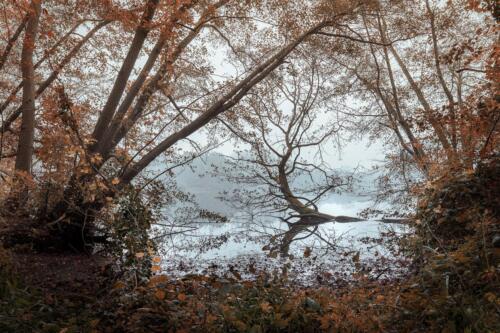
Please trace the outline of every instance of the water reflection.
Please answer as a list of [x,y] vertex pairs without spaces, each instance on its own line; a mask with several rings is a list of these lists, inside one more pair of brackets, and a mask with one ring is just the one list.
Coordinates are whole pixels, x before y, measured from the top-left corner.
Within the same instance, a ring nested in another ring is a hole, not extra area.
[[244,278],[252,278],[252,271],[283,271],[285,266],[294,280],[304,283],[317,280],[318,275],[347,278],[357,270],[369,271],[382,262],[385,270],[374,270],[372,275],[377,276],[382,273],[393,276],[403,272],[405,266],[404,259],[398,252],[394,245],[381,240],[387,235],[405,233],[410,231],[406,225],[390,224],[378,221],[364,221],[348,223],[334,223],[330,221],[324,221],[320,223],[299,223],[291,224],[278,220],[256,220],[243,222],[236,216],[229,223],[221,224],[198,223],[198,228],[187,233],[171,235],[163,241],[163,266],[166,273],[175,276],[182,276],[188,274],[211,274],[224,275],[236,271]]

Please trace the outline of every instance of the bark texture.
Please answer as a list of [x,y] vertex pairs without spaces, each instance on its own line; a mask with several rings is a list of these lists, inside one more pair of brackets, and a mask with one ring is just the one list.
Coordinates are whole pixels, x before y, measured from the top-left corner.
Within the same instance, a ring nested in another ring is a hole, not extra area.
[[15,169],[22,172],[31,173],[33,147],[35,123],[35,99],[34,76],[33,56],[38,29],[41,6],[41,0],[33,0],[31,3],[23,45],[21,60],[21,69],[23,81],[23,95],[21,109],[22,118],[21,129],[19,137],[18,151],[15,163]]

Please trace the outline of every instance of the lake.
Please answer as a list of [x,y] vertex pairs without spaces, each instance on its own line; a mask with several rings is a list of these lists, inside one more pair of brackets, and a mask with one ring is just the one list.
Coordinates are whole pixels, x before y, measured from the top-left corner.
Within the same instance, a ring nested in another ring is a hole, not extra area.
[[[253,220],[244,214],[233,212],[227,223],[195,223],[171,229],[172,234],[161,239],[162,267],[164,272],[176,278],[191,274],[216,275],[220,277],[243,279],[252,279],[264,275],[275,278],[286,276],[290,282],[306,285],[339,283],[339,281],[347,281],[355,274],[364,274],[371,278],[382,279],[396,278],[406,272],[409,260],[400,252],[394,236],[412,232],[409,226],[403,224],[385,223],[373,220],[350,223],[325,223],[319,226],[315,233],[307,237],[311,232],[305,232],[297,236],[298,240],[291,244],[289,252],[290,256],[285,258],[265,250],[274,236],[288,230],[287,224],[277,219],[261,217]],[[319,210],[327,214],[354,216],[373,204],[370,200],[352,195],[344,196],[336,194],[330,196],[319,205]],[[176,230],[189,230],[178,234]]]

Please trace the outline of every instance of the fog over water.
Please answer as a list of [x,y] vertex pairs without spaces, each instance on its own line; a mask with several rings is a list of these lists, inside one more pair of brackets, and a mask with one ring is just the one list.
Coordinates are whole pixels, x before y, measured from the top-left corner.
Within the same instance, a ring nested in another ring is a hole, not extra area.
[[[398,247],[380,240],[394,233],[404,233],[409,231],[405,225],[383,223],[373,220],[351,223],[326,223],[319,226],[315,235],[293,242],[290,247],[290,253],[294,258],[269,257],[269,251],[265,250],[272,236],[288,230],[288,225],[275,218],[260,218],[250,219],[245,212],[239,211],[218,197],[218,193],[225,191],[229,193],[240,185],[229,183],[210,174],[211,165],[224,164],[224,156],[217,154],[209,154],[201,159],[193,161],[192,168],[184,168],[176,174],[176,180],[180,189],[191,192],[200,208],[223,214],[229,218],[227,223],[201,223],[186,227],[186,233],[172,235],[162,239],[163,267],[170,274],[182,276],[186,274],[208,274],[227,275],[229,270],[237,269],[243,277],[252,278],[252,274],[248,272],[248,267],[254,266],[267,271],[282,271],[285,266],[295,280],[308,284],[311,278],[320,274],[325,274],[333,279],[339,278],[346,279],[357,270],[370,270],[378,263],[383,262],[384,271],[375,270],[369,274],[387,277],[396,275],[404,271],[405,259],[394,251]],[[373,192],[375,175],[363,176],[351,192],[341,194],[333,193],[325,197],[319,204],[319,211],[333,215],[357,216],[364,209],[373,207],[374,203],[368,193]],[[305,249],[312,251],[310,256],[304,257]],[[299,238],[308,235],[304,232]]]

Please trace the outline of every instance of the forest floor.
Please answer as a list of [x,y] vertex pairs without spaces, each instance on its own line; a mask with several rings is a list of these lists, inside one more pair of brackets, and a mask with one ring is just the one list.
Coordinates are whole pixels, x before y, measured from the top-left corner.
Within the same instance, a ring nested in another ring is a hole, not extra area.
[[[108,258],[68,254],[24,253],[9,255],[9,277],[3,276],[7,286],[2,292],[3,298],[0,304],[0,328],[2,332],[189,332],[209,331],[214,332],[303,332],[330,331],[330,322],[342,320],[340,316],[348,315],[350,328],[344,325],[343,329],[355,332],[382,330],[382,317],[365,318],[353,325],[356,313],[349,314],[352,300],[361,301],[363,308],[372,302],[379,303],[384,299],[382,295],[397,286],[396,281],[374,281],[360,275],[356,282],[338,282],[335,287],[294,287],[282,277],[271,276],[263,272],[257,280],[243,280],[235,278],[193,275],[181,279],[160,275],[153,275],[147,284],[136,286],[123,283],[111,277],[110,262]],[[340,317],[328,311],[335,304]]]
[[103,273],[110,262],[109,258],[98,256],[92,256],[79,254],[19,253],[12,256],[15,271],[19,276],[23,277],[23,282],[28,285],[36,287],[45,292],[52,291],[71,292],[78,291],[83,295],[96,295],[96,291],[95,287],[101,285],[105,277]]

